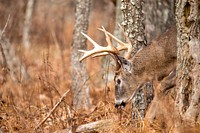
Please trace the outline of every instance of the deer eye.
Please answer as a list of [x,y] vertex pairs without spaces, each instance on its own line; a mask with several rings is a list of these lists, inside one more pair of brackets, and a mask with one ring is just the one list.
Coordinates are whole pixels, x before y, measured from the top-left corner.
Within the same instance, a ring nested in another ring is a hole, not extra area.
[[119,80],[118,78],[116,82],[118,83],[116,84],[118,84],[122,83],[121,82],[120,78]]

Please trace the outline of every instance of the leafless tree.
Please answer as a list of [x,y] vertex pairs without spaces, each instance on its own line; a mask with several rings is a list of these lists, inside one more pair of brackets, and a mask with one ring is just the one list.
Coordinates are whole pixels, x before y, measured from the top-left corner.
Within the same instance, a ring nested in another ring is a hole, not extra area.
[[22,39],[24,48],[29,49],[30,45],[29,33],[30,31],[32,20],[32,15],[34,3],[34,0],[28,0],[26,9],[25,18],[23,30],[23,41]]
[[81,53],[77,51],[81,49],[86,49],[86,38],[80,33],[82,32],[86,33],[88,29],[88,25],[90,9],[91,1],[89,0],[76,0],[75,19],[75,26],[73,38],[73,42],[71,48],[71,70],[72,84],[73,100],[73,104],[74,108],[78,109],[82,109],[87,108],[90,106],[90,102],[89,89],[87,82],[88,77],[87,74],[86,69],[86,65],[84,62],[80,63],[79,60],[81,56]]
[[129,38],[134,49],[132,54],[134,55],[137,51],[138,50],[142,47],[146,45],[146,38],[144,32],[144,18],[142,10],[143,10],[142,6],[144,2],[143,0],[134,0],[136,1],[123,0],[121,4],[121,8],[123,17],[123,22],[121,23],[124,28],[125,32]]
[[[1,62],[3,62],[2,67],[3,65],[3,70],[6,71],[7,74],[8,72],[11,78],[14,82],[19,82],[23,80],[26,80],[30,78],[30,75],[28,73],[24,64],[16,53],[15,48],[10,42],[8,38],[6,38],[2,33],[0,40],[0,46],[2,57],[3,57]],[[6,78],[7,77],[4,77],[4,81]],[[0,31],[1,33],[1,29]]]
[[120,39],[121,40],[123,40],[122,32],[119,28],[118,23],[119,25],[122,21],[122,13],[120,8],[121,4],[121,0],[116,0],[116,4],[115,17],[115,23],[114,36]]

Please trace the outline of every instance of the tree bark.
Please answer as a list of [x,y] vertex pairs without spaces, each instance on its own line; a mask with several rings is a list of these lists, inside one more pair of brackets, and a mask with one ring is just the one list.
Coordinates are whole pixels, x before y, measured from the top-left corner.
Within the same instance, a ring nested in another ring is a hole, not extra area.
[[86,67],[86,63],[84,62],[80,63],[79,60],[81,56],[81,53],[77,51],[80,49],[86,49],[86,38],[80,33],[82,32],[86,33],[88,29],[89,14],[90,10],[91,0],[78,0],[76,1],[75,18],[75,27],[73,35],[73,42],[71,48],[71,71],[72,83],[73,101],[73,105],[75,109],[84,109],[89,108],[90,104],[89,88],[87,83],[88,75],[87,77]]
[[30,43],[29,34],[32,21],[32,14],[33,10],[34,0],[28,0],[26,11],[24,24],[23,31],[23,38],[22,42],[23,40],[23,45],[25,49],[29,49],[30,47]]
[[184,0],[180,1],[177,1],[176,4],[177,7],[176,12],[177,34],[177,46],[178,50],[177,57],[177,88],[176,107],[183,121],[191,123],[200,122],[200,118],[199,114],[200,110],[200,8],[200,4],[199,0]]
[[[144,5],[144,1],[142,0],[121,0],[121,7],[123,19],[122,23],[121,23],[124,28],[126,34],[130,40],[133,48],[131,55],[132,58],[136,52],[143,47],[147,45],[146,37],[144,31],[145,31],[144,22],[144,17],[143,10],[142,6]],[[153,92],[151,82],[150,82],[145,85],[138,91],[136,95],[133,99],[132,115],[133,119],[137,119],[144,118],[146,110],[151,101],[153,97],[152,92]],[[145,91],[146,93],[146,94],[144,93]]]
[[131,57],[141,48],[145,46],[147,42],[146,41],[146,37],[144,31],[145,27],[144,26],[144,16],[142,12],[143,9],[142,6],[144,2],[143,0],[121,0],[121,7],[123,18],[123,22],[121,23],[124,28],[125,32],[129,38],[133,47],[133,49]]

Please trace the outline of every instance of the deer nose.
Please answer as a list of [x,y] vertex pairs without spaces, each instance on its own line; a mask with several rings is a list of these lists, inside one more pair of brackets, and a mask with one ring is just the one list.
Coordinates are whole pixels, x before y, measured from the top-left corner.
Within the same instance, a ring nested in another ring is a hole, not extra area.
[[126,106],[126,102],[125,102],[122,100],[115,100],[115,108],[119,108],[117,109],[122,108],[124,108]]

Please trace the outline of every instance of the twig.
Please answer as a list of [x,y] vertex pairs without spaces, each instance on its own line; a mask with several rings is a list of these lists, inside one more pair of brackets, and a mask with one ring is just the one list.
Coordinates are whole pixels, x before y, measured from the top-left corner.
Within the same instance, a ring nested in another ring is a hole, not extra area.
[[2,37],[8,24],[10,18],[10,14],[7,19],[6,23],[2,31],[0,37],[0,41]]
[[8,66],[7,68],[7,62],[3,47],[1,43],[2,43],[1,40],[5,31],[9,21],[10,17],[10,14],[7,19],[6,23],[3,29],[0,34],[0,49],[2,54],[3,60],[3,65],[2,63],[3,69],[3,82],[6,81],[6,76],[7,72],[8,68],[7,70]]
[[35,130],[37,130],[49,117],[56,109],[66,96],[67,94],[70,90],[67,90],[56,104],[48,114],[34,129]]

